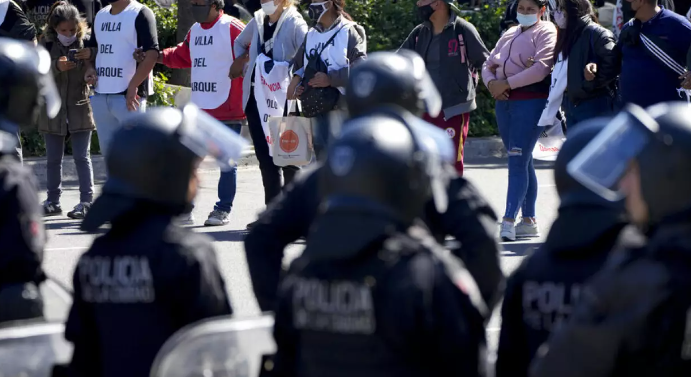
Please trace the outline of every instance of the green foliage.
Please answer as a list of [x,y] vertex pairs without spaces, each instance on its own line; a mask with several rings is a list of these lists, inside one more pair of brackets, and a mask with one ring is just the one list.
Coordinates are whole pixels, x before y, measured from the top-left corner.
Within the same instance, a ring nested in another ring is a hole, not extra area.
[[154,95],[148,97],[147,106],[167,106],[171,107],[175,106],[175,96],[178,90],[166,85],[168,81],[168,77],[160,72],[154,75]]

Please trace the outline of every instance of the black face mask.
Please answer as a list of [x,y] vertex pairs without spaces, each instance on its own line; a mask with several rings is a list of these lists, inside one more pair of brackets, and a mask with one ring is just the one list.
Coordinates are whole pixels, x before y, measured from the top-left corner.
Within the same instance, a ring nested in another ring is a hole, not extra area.
[[199,23],[206,23],[209,17],[209,15],[211,8],[211,4],[206,3],[208,4],[202,5],[198,5],[192,4],[192,14],[195,21]]
[[318,23],[321,17],[326,11],[326,2],[319,4],[311,4],[308,9],[308,14],[310,18],[311,19],[312,19],[314,23]]
[[417,7],[417,14],[421,22],[424,22],[429,20],[432,15],[435,11],[430,4],[421,7]]

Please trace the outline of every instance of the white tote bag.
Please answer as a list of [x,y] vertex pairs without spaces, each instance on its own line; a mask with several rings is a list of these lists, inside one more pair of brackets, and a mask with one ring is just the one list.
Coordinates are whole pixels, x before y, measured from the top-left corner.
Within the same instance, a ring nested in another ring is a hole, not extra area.
[[285,107],[286,111],[283,117],[270,117],[268,121],[271,135],[273,154],[273,161],[278,166],[301,166],[309,164],[312,159],[313,150],[312,137],[312,119],[293,115],[292,116],[296,101],[287,101],[290,103]]
[[550,161],[555,161],[558,154],[566,138],[564,134],[562,125],[560,120],[556,119],[554,125],[545,127],[536,144],[533,151],[533,158],[537,160]]

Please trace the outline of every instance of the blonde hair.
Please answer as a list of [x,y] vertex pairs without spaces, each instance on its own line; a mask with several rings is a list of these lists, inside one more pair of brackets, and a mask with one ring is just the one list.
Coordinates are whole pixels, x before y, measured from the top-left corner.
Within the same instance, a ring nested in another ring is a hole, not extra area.
[[287,8],[295,5],[295,1],[293,0],[282,0],[280,6]]

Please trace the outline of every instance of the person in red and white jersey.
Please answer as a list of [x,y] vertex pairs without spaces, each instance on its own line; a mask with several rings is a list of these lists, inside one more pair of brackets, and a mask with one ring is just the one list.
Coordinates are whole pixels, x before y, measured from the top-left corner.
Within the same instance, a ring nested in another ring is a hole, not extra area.
[[[229,79],[230,67],[235,59],[233,48],[235,40],[245,27],[241,21],[224,13],[224,0],[192,0],[192,13],[197,22],[191,27],[184,41],[174,47],[164,49],[157,62],[172,68],[182,69],[191,67],[191,97],[190,101],[218,120],[223,122],[236,132],[240,134],[242,125],[246,124],[246,117],[243,111],[242,100],[242,78]],[[229,217],[236,192],[236,167],[226,172],[221,172],[218,188],[219,200],[205,222],[208,227],[229,224]],[[182,223],[191,224],[194,220],[191,212],[180,219]],[[135,59],[139,59],[140,55],[136,53]]]

